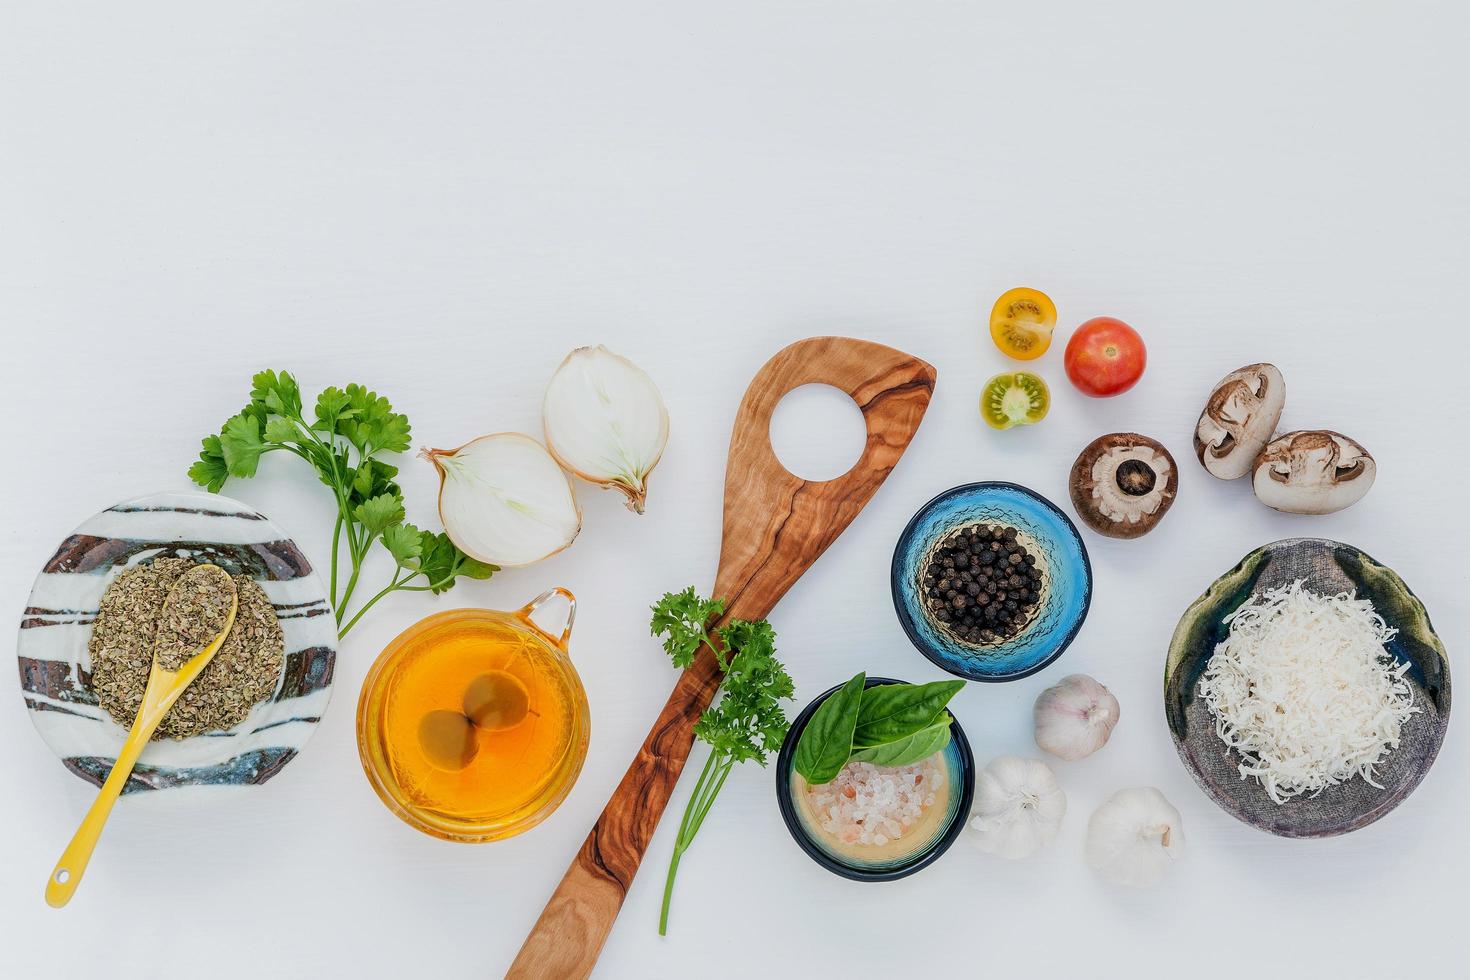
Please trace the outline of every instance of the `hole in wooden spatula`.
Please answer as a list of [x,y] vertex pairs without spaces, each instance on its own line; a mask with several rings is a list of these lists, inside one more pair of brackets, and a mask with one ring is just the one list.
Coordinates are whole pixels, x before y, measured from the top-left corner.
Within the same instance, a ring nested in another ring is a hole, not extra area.
[[824,481],[834,479],[848,472],[861,457],[867,441],[866,423],[860,409],[848,394],[832,386],[823,384],[806,384],[787,393],[776,406],[770,424],[771,446],[782,465],[795,476],[808,481]]

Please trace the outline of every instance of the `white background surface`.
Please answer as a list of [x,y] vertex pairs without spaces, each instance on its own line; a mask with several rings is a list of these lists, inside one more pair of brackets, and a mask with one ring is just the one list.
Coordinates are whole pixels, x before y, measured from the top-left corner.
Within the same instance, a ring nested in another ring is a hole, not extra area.
[[[415,445],[451,446],[490,430],[537,430],[542,384],[570,347],[601,341],[642,363],[665,390],[674,430],[643,519],[586,486],[584,534],[562,557],[433,598],[385,601],[344,644],[332,707],[309,748],[267,787],[241,792],[158,792],[120,805],[73,906],[47,910],[42,882],[95,791],[63,769],[35,735],[17,693],[0,700],[0,973],[9,976],[483,976],[503,971],[645,733],[675,678],[646,629],[646,606],[664,590],[713,582],[728,429],[745,382],[787,341],[827,331],[884,341],[931,360],[940,376],[929,417],[889,483],[771,617],[803,701],[860,669],[925,681],[939,674],[905,642],[888,603],[888,555],[907,517],[936,491],[975,479],[1013,479],[1064,502],[1066,472],[1082,444],[1106,430],[1135,429],[1164,439],[1182,464],[1180,501],[1157,532],[1133,544],[1087,536],[1097,576],[1092,618],[1062,662],[1030,680],[965,689],[954,704],[979,757],[1030,751],[1030,702],[1068,671],[1093,672],[1119,695],[1124,719],[1104,752],[1057,770],[1072,807],[1059,841],[1032,861],[1008,865],[960,844],[930,870],[900,883],[861,886],[829,875],[800,854],[778,818],[770,775],[751,766],[733,776],[682,869],[669,939],[656,937],[656,910],[675,821],[666,819],[601,959],[602,976],[880,975],[927,966],[973,975],[1401,976],[1458,966],[1470,782],[1462,721],[1421,789],[1390,817],[1345,839],[1292,843],[1241,826],[1207,802],[1174,756],[1159,703],[1164,648],[1183,607],[1254,545],[1312,533],[1348,540],[1396,568],[1426,602],[1454,658],[1467,649],[1465,390],[1467,15],[1453,4],[830,3],[480,3],[7,4],[0,21],[0,407],[8,452],[0,529],[0,603],[18,618],[34,574],[73,525],[105,505],[157,489],[181,489],[198,441],[241,405],[254,369],[290,368],[309,391],[357,380],[383,391],[413,420]],[[569,586],[583,603],[572,648],[592,699],[594,741],[580,783],[554,817],[525,837],[480,848],[440,843],[401,825],[375,798],[357,764],[352,719],[361,678],[384,643],[417,617],[455,603],[512,609],[550,585]],[[1377,453],[1379,485],[1352,511],[1320,520],[1276,515],[1192,463],[1188,435],[1208,389],[1227,370],[1263,358],[1284,369],[1290,392],[1284,426],[1341,428]],[[1062,313],[1058,344],[1039,364],[1057,403],[1041,427],[993,434],[974,412],[981,381],[1008,366],[981,328],[993,298],[1018,282],[1047,289]],[[1161,888],[1125,895],[1096,882],[1081,861],[1086,816],[1114,788],[1155,784],[1183,811],[1190,855]],[[1072,326],[1096,313],[1123,316],[1148,338],[1151,367],[1133,393],[1087,402],[1065,382],[1060,351]],[[270,458],[258,479],[227,488],[286,527],[320,566],[330,527],[329,498],[296,460]],[[435,482],[427,463],[404,461],[410,519],[432,524]]]

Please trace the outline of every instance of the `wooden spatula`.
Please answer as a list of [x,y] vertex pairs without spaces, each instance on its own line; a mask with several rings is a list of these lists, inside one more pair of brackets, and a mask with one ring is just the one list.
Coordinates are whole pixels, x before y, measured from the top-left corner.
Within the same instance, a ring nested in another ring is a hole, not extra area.
[[[771,358],[748,386],[735,421],[727,466],[721,555],[713,595],[728,600],[724,619],[762,619],[863,508],[907,448],[928,406],[935,379],[934,367],[905,353],[874,343],[838,337],[818,337],[794,343]],[[709,704],[722,679],[713,656],[707,651],[680,677],[657,721],[512,964],[508,978],[585,977],[591,972],[690,752],[695,722]],[[825,383],[849,394],[863,412],[868,430],[865,451],[851,470],[832,481],[808,482],[793,475],[780,464],[769,442],[769,424],[776,405],[788,391],[808,383]]]

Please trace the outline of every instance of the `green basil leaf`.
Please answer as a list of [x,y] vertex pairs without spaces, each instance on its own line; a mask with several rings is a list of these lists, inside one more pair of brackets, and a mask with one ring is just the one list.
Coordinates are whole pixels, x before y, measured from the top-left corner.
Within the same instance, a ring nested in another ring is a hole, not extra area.
[[803,731],[796,748],[793,764],[796,770],[812,785],[823,785],[835,778],[847,762],[852,750],[854,730],[857,722],[866,680],[865,673],[860,672],[826,699],[813,714]]
[[898,740],[929,727],[942,715],[947,704],[966,683],[962,680],[950,680],[919,685],[891,684],[870,688],[864,694],[854,734],[854,744],[860,747],[870,747]]
[[874,746],[855,748],[852,753],[852,759],[880,766],[895,767],[909,765],[927,758],[947,747],[951,739],[951,719],[947,712],[929,726],[900,739]]

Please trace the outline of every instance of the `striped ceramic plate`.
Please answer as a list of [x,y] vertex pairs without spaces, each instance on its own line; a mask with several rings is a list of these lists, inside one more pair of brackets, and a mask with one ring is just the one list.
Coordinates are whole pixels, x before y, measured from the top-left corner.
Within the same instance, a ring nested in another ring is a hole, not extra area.
[[127,734],[99,705],[90,688],[90,660],[87,643],[103,591],[119,572],[159,556],[195,557],[255,578],[274,605],[284,633],[286,655],[274,695],[232,729],[178,741],[165,739],[149,743],[124,792],[192,785],[255,785],[270,779],[297,754],[313,732],[330,699],[337,631],[325,587],[301,551],[272,523],[247,505],[224,496],[188,493],[162,493],[121,503],[90,518],[65,540],[38,576],[22,620],[17,647],[22,694],[37,730],[70,770],[100,786]]

